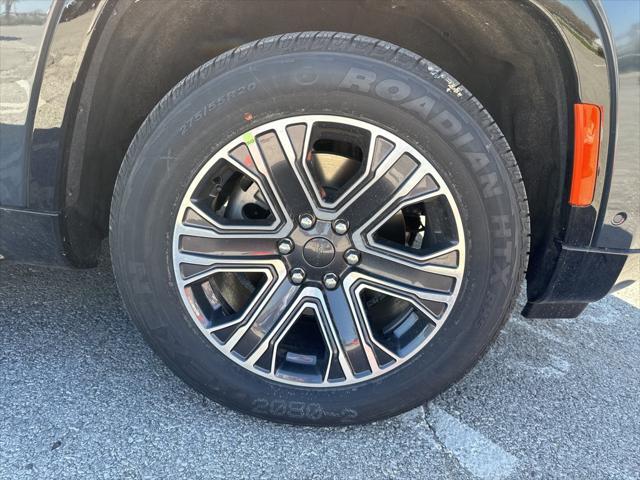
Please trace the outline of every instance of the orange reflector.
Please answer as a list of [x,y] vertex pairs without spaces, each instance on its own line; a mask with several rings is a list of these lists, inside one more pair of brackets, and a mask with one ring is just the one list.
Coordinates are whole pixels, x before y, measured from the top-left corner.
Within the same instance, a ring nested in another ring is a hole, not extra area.
[[573,171],[569,203],[574,206],[589,206],[593,200],[598,165],[601,124],[601,110],[599,106],[588,104],[574,104],[575,127]]

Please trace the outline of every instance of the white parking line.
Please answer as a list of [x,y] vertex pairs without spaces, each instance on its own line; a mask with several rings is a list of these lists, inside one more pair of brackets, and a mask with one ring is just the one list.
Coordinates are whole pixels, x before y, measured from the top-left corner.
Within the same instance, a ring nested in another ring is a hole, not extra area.
[[452,453],[461,465],[475,477],[484,480],[499,480],[507,477],[513,473],[518,463],[517,458],[506,451],[483,435],[452,416],[442,409],[430,403],[427,407],[427,414],[426,418],[435,434],[446,449]]
[[567,346],[573,346],[575,342],[566,337],[559,336],[549,330],[540,322],[536,326],[532,326],[529,321],[523,319],[517,316],[513,316],[507,324],[508,329],[512,324],[523,328],[530,332],[549,340]]
[[25,102],[0,102],[0,114],[15,114],[20,113],[26,110],[28,106],[28,102],[30,95],[30,85],[28,81],[23,79],[13,82],[17,85],[24,91],[25,95]]

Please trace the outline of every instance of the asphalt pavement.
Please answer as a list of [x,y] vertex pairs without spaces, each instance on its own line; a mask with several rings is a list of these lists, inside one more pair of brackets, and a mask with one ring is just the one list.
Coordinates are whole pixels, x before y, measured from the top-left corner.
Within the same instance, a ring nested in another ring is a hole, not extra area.
[[310,479],[345,478],[388,479],[640,479],[640,314],[637,289],[626,294],[627,301],[611,296],[589,307],[577,320],[528,320],[515,313],[483,361],[460,382],[428,405],[392,419],[364,426],[322,429],[271,424],[227,410],[191,390],[173,375],[148,348],[122,308],[107,260],[96,270],[76,271],[0,264],[0,479],[81,479],[242,478]]

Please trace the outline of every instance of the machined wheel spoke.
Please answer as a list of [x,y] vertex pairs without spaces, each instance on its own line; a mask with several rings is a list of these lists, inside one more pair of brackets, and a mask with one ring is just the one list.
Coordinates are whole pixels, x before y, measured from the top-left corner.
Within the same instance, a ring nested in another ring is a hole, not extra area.
[[343,215],[351,224],[352,228],[356,230],[371,222],[372,218],[387,210],[392,205],[399,200],[410,194],[414,196],[421,192],[428,192],[434,195],[438,188],[427,174],[427,169],[418,163],[412,156],[398,149],[392,152],[385,163],[389,165],[383,174],[370,183],[363,186],[352,202],[348,204]]
[[266,238],[262,235],[258,234],[252,235],[236,235],[238,236],[216,234],[204,236],[199,235],[200,232],[185,229],[185,234],[180,237],[180,247],[181,251],[197,254],[215,257],[267,257],[277,255],[277,240],[272,238]]
[[251,234],[241,233],[233,235],[220,233],[214,230],[188,226],[183,224],[175,230],[180,233],[177,237],[177,251],[174,255],[174,260],[179,268],[181,278],[183,282],[192,282],[205,277],[217,266],[235,267],[239,269],[267,265],[272,266],[274,270],[284,272],[284,267],[281,261],[277,259],[277,240],[273,238],[264,238],[264,234],[258,233]]
[[260,171],[269,178],[271,187],[291,220],[295,221],[300,214],[314,211],[309,196],[294,165],[293,148],[289,140],[282,135],[278,135],[277,131],[273,130],[257,135],[254,141],[248,145],[249,150]]
[[[202,230],[211,230],[223,233],[251,230],[256,230],[268,235],[276,230],[286,229],[290,226],[290,222],[283,222],[279,213],[282,209],[282,203],[278,202],[279,209],[275,208],[272,196],[267,193],[264,180],[260,177],[247,148],[243,144],[243,148],[247,153],[247,158],[243,163],[233,158],[233,154],[240,146],[228,154],[217,159],[219,163],[227,163],[235,168],[235,174],[228,174],[227,180],[234,179],[243,181],[238,182],[241,189],[236,188],[235,192],[245,201],[250,198],[254,203],[252,207],[263,213],[267,217],[271,214],[271,221],[247,221],[247,218],[225,218],[225,213],[221,216],[213,210],[214,204],[219,208],[229,206],[229,203],[237,203],[237,199],[227,198],[219,204],[218,199],[224,188],[216,181],[222,181],[220,176],[212,175],[208,176],[201,173],[196,176],[183,203],[182,210],[180,217],[181,226],[198,228]],[[214,162],[215,158],[208,163]],[[240,214],[236,211],[232,213]]]
[[292,303],[301,288],[293,284],[285,277],[267,294],[265,300],[256,306],[255,310],[249,315],[245,323],[234,332],[224,346],[224,350],[237,355],[241,358],[246,359],[259,348],[262,343],[268,340],[270,334],[275,332],[279,323],[287,317],[282,314]]
[[348,360],[352,375],[356,376],[375,372],[379,370],[375,355],[364,334],[358,312],[356,302],[349,298],[349,293],[341,287],[335,290],[328,290],[325,294],[332,323],[335,328],[336,341]]
[[179,283],[183,285],[190,284],[207,277],[217,270],[244,272],[249,272],[257,270],[255,269],[269,270],[273,276],[279,275],[283,276],[287,274],[283,264],[280,260],[269,258],[245,257],[231,257],[213,256],[182,251],[174,255],[174,260],[179,268]]
[[[366,151],[357,168],[355,162],[351,162],[351,169],[348,168],[349,164],[340,154],[340,148],[334,144],[335,151],[331,153],[325,158],[327,165],[323,166],[329,170],[333,169],[332,176],[342,177],[344,184],[339,187],[335,184],[335,179],[319,178],[312,173],[312,169],[317,169],[316,165],[312,165],[313,161],[327,154],[321,146],[316,149],[317,145],[312,145],[313,140],[317,138],[317,129],[332,128],[332,124],[330,120],[321,121],[316,122],[308,122],[302,125],[291,125],[277,129],[280,138],[289,138],[293,147],[291,153],[296,159],[297,171],[311,191],[314,198],[315,213],[321,217],[325,216],[320,210],[329,210],[339,214],[344,210],[345,206],[356,197],[375,179],[377,171],[383,172],[389,164],[390,153],[394,148],[394,144],[380,134],[380,129],[374,128],[356,130],[349,133],[363,142],[357,147]],[[335,189],[340,191],[328,196],[327,188]],[[329,185],[323,185],[323,180],[328,181]],[[322,172],[321,177],[327,172]]]
[[444,267],[437,267],[414,265],[404,261],[387,256],[368,254],[364,254],[357,272],[370,281],[407,293],[425,302],[449,305],[455,299],[453,294],[459,274],[452,268],[449,275],[443,274]]
[[[274,324],[269,328],[261,332],[260,340],[247,358],[246,363],[253,366],[257,364],[268,371],[271,375],[288,377],[295,376],[290,373],[281,373],[278,368],[278,351],[283,342],[304,313],[309,311],[313,312],[317,320],[323,343],[327,353],[326,365],[316,372],[318,376],[318,383],[327,382],[334,357],[337,362],[338,350],[332,339],[326,316],[326,312],[322,304],[321,292],[317,288],[307,287],[299,291],[297,296],[288,306]],[[317,359],[315,355],[305,355],[297,353],[287,352],[285,360],[300,363],[304,366],[310,366],[317,367],[316,363]]]

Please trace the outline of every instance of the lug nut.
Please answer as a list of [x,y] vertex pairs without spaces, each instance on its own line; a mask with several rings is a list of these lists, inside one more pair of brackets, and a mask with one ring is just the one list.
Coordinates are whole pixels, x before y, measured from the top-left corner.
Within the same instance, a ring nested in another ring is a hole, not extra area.
[[331,290],[336,288],[338,284],[338,280],[339,280],[337,275],[333,273],[328,273],[324,275],[323,280],[324,285],[327,289],[331,289]]
[[299,223],[301,227],[302,228],[306,230],[307,230],[313,227],[315,223],[315,218],[313,215],[309,214],[304,214],[299,217]]
[[306,275],[305,271],[301,268],[295,268],[290,271],[290,275],[291,281],[295,284],[299,284],[303,282],[306,276]]
[[350,249],[345,252],[344,257],[345,261],[350,265],[354,265],[358,263],[360,260],[360,255],[358,251],[354,249]]
[[347,221],[346,220],[338,219],[333,222],[333,229],[335,233],[339,235],[343,235],[348,231],[349,225]]
[[280,254],[286,255],[292,252],[294,248],[294,246],[293,242],[289,238],[285,238],[285,239],[280,240],[278,244],[278,250]]

